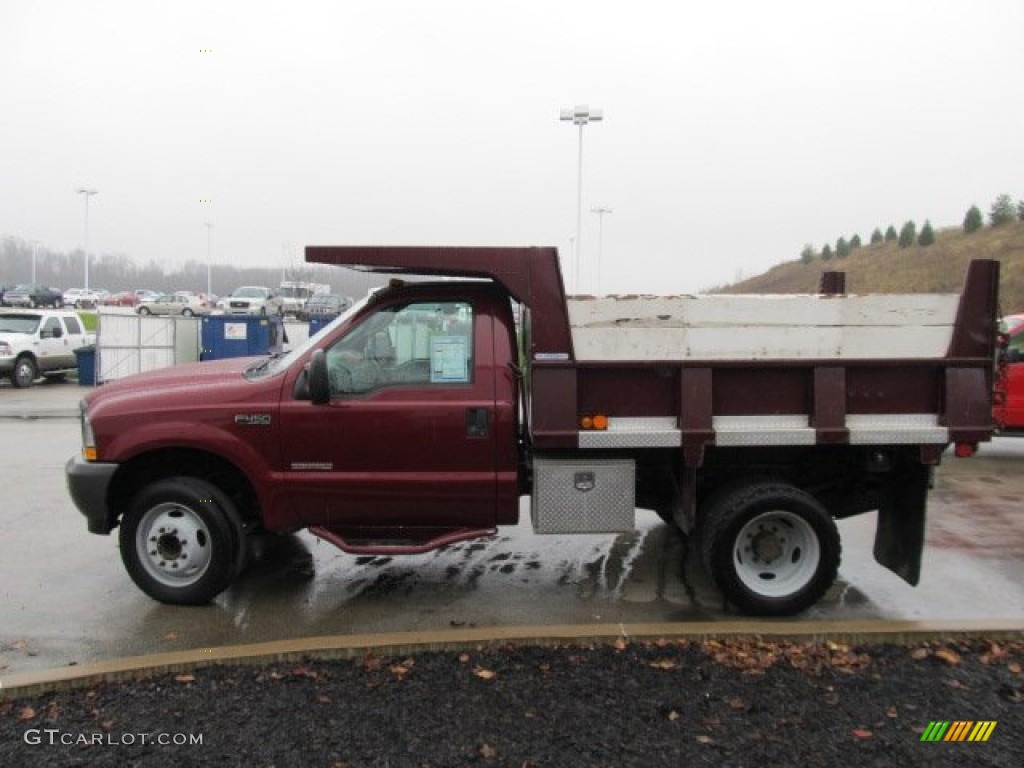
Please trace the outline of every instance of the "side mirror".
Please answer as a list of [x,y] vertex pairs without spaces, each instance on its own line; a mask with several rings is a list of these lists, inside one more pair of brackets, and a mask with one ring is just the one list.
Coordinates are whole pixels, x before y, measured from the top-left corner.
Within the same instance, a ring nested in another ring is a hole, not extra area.
[[325,350],[317,349],[312,354],[309,365],[309,390],[313,404],[322,405],[330,402],[330,384]]

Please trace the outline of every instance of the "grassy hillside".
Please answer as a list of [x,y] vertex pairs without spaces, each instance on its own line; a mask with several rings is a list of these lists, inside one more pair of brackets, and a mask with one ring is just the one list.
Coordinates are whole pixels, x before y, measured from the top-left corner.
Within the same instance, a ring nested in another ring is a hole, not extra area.
[[993,258],[1001,261],[1000,302],[1005,313],[1024,312],[1024,222],[1017,221],[994,228],[987,227],[968,236],[959,227],[938,231],[936,242],[928,247],[913,246],[902,250],[895,242],[861,247],[845,258],[823,261],[817,258],[808,265],[798,261],[781,264],[760,275],[718,290],[728,293],[799,293],[816,291],[821,271],[840,270],[846,272],[846,288],[850,293],[959,292],[968,260],[974,258]]

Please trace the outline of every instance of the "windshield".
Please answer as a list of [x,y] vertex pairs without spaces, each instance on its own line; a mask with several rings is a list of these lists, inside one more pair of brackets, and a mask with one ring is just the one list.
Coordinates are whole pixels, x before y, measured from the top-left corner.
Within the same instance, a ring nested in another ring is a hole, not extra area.
[[39,326],[41,319],[39,315],[5,314],[0,316],[0,332],[28,334],[33,334]]
[[302,344],[289,352],[268,358],[249,367],[245,372],[246,379],[254,379],[270,376],[285,370],[304,355],[318,343],[322,334],[331,330],[365,307],[372,296],[368,295],[355,304],[328,324]]
[[242,287],[231,293],[232,297],[243,298],[263,298],[267,295],[268,291],[267,289],[255,287]]

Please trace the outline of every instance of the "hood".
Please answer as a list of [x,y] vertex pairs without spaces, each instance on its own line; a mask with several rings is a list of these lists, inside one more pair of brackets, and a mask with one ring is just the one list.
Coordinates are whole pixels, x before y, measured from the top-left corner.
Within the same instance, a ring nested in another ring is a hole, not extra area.
[[130,376],[102,385],[86,395],[85,402],[90,405],[118,401],[143,399],[153,401],[153,409],[180,404],[196,404],[206,399],[203,395],[217,393],[217,400],[228,401],[235,398],[226,397],[226,389],[238,388],[238,399],[245,399],[272,381],[274,387],[280,386],[279,377],[272,377],[253,382],[247,380],[241,375],[248,366],[266,358],[260,357],[231,358],[224,360],[182,364]]

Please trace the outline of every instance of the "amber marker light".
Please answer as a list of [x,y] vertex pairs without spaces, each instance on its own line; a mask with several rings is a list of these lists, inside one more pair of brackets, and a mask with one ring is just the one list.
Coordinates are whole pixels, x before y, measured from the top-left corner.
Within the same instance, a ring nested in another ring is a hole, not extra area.
[[593,428],[596,430],[606,430],[608,427],[608,417],[603,414],[597,414],[593,416]]
[[585,415],[580,418],[580,425],[582,429],[587,430],[593,429],[594,425],[593,420],[591,416]]

